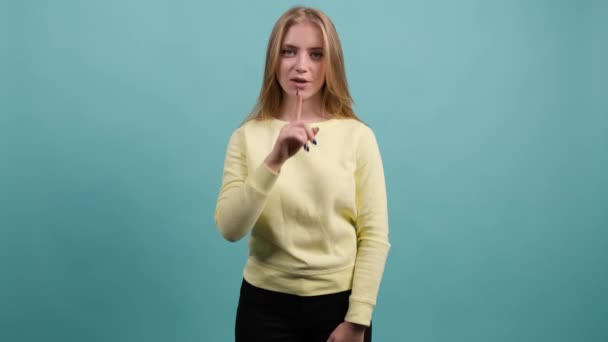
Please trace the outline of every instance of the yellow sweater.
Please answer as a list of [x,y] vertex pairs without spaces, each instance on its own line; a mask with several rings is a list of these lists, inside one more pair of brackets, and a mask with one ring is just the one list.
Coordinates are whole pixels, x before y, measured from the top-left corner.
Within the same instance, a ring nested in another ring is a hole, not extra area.
[[303,296],[311,296],[339,292],[352,289],[345,321],[366,325],[370,322],[390,245],[388,239],[388,219],[385,181],[381,157],[375,136],[369,127],[354,119],[336,119],[310,124],[310,127],[320,127],[316,138],[318,145],[310,145],[310,152],[302,150],[283,164],[280,173],[273,172],[263,161],[271,151],[281,128],[288,122],[275,119],[262,121],[248,121],[233,132],[227,147],[222,184],[215,212],[215,221],[222,235],[229,241],[237,241],[251,231],[249,242],[249,257],[242,276],[250,283],[265,289]]

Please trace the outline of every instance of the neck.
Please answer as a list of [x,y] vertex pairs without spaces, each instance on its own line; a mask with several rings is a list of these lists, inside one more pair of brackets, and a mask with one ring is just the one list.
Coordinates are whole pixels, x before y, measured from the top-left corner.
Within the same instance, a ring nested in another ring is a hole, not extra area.
[[[325,114],[323,110],[319,92],[312,97],[303,100],[302,104],[301,121],[310,122],[318,121],[324,118]],[[297,97],[284,93],[284,97],[280,109],[279,119],[286,121],[295,121],[296,119]]]

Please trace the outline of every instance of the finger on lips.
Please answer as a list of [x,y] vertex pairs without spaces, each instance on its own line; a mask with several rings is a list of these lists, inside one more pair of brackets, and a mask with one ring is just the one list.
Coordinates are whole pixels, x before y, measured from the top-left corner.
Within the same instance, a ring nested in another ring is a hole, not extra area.
[[[320,129],[317,127],[310,129],[307,125],[302,123],[302,126],[304,129],[306,137],[303,147],[306,152],[310,152],[310,146],[308,145],[308,141],[311,141],[315,146],[317,143],[315,136]],[[301,121],[302,107],[303,98],[299,93],[300,89],[297,89],[296,92],[297,101],[296,106],[296,121],[299,122]]]
[[299,95],[299,88],[296,92],[297,101],[296,108],[296,120],[299,121],[301,120],[302,104],[302,96]]

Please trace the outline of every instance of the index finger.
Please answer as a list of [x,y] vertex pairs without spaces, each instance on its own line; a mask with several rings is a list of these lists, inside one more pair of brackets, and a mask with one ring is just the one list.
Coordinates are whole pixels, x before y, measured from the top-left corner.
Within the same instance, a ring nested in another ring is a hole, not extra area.
[[299,93],[299,88],[296,92],[297,101],[296,108],[296,120],[299,121],[301,120],[302,104],[302,97]]

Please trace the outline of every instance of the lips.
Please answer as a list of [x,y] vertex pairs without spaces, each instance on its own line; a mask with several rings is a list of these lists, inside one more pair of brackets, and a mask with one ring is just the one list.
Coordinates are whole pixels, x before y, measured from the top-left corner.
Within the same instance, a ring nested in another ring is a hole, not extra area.
[[303,78],[295,77],[297,78],[293,78],[289,80],[298,84],[304,84],[310,82]]

